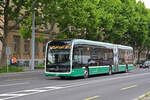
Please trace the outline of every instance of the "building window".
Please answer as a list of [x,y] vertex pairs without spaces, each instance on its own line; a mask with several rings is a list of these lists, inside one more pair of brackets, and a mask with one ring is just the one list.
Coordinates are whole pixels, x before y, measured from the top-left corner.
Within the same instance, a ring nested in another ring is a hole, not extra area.
[[30,52],[30,40],[28,39],[24,39],[24,52],[25,54],[29,54]]
[[13,45],[14,49],[14,53],[17,54],[21,52],[19,52],[20,50],[20,36],[14,36],[13,39],[13,43],[14,41]]

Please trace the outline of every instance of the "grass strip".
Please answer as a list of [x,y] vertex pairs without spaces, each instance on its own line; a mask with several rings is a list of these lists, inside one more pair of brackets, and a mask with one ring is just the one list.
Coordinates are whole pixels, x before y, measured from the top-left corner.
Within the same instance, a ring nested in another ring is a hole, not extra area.
[[9,65],[8,66],[8,72],[7,71],[7,67],[6,66],[0,67],[0,73],[7,73],[18,72],[25,72],[25,71],[24,67],[17,66]]

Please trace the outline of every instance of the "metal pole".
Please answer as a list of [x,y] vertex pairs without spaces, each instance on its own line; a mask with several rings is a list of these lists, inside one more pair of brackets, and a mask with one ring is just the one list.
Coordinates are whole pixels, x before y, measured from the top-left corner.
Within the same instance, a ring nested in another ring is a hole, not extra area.
[[33,11],[32,16],[32,56],[31,67],[33,71],[34,69],[34,58],[35,44],[35,11]]

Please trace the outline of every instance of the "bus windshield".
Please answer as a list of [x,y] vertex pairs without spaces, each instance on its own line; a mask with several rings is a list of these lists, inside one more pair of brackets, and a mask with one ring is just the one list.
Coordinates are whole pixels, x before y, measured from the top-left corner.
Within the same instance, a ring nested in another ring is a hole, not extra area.
[[48,51],[48,64],[58,64],[69,65],[70,63],[68,62],[70,62],[69,58],[70,50],[68,49],[52,49]]

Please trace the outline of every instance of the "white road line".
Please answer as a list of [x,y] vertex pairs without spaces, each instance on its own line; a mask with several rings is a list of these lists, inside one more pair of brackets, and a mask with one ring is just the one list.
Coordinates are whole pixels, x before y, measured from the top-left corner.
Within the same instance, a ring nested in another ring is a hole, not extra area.
[[45,87],[43,88],[50,89],[60,89],[65,87],[58,87],[54,86],[52,87]]
[[27,94],[0,94],[0,96],[12,96],[16,97],[17,96],[22,96]]
[[[148,92],[142,95],[137,98],[133,99],[134,100],[147,100],[149,99],[145,99],[148,98],[144,96],[149,95],[150,95],[150,92]],[[144,98],[144,97],[145,97],[146,98]]]
[[23,92],[46,92],[48,90],[37,90],[33,89],[35,90],[26,90]]
[[[143,73],[145,74],[140,74],[128,76],[117,77],[113,78],[108,78],[97,80],[92,81],[88,82],[90,81],[79,82],[68,84],[61,85],[51,86],[38,88],[26,90],[19,91],[7,93],[5,94],[0,94],[0,96],[8,94],[6,95],[9,96],[1,99],[1,100],[5,100],[19,97],[29,95],[35,94],[43,92],[55,90],[60,89],[68,88],[73,87],[77,87],[89,84],[100,82],[105,81],[109,81],[119,79],[129,78],[137,76],[141,76],[150,74],[150,73]],[[15,96],[12,96],[12,94],[15,94]],[[13,97],[8,97],[10,96],[11,96]],[[20,93],[21,92],[23,93]],[[28,93],[25,93],[26,92]]]
[[12,86],[25,84],[29,84],[29,82],[26,82],[22,83],[18,83],[12,84],[0,85],[0,87],[8,86]]

